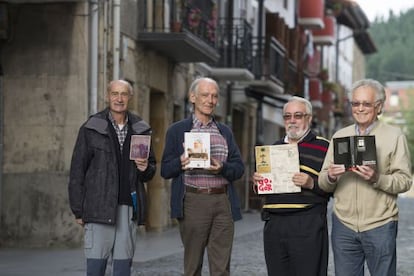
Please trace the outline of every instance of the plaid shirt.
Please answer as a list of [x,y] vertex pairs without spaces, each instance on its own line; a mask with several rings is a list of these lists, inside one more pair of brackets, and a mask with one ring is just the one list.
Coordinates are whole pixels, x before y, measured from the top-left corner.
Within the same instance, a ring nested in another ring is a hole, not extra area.
[[[226,141],[219,131],[216,125],[212,119],[205,125],[194,116],[193,122],[193,126],[190,132],[205,132],[210,133],[210,153],[211,157],[222,162],[226,162],[228,155],[228,146]],[[225,178],[218,174],[214,174],[206,170],[194,169],[185,171],[184,176],[184,184],[190,186],[200,188],[205,188],[222,187],[229,183]]]
[[120,151],[122,154],[123,146],[124,142],[127,135],[128,127],[128,117],[126,117],[125,124],[122,128],[122,130],[116,122],[111,113],[112,112],[108,112],[109,119],[111,122],[114,128],[117,135],[120,147]]

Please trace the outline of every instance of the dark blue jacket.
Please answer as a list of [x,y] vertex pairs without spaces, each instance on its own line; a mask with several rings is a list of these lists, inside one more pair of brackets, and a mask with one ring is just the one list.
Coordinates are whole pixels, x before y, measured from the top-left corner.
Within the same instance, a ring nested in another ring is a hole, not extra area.
[[[94,115],[93,115],[81,126],[73,152],[70,173],[68,190],[70,207],[76,218],[82,218],[84,222],[111,224],[115,224],[119,190],[119,170],[116,145],[118,145],[115,135],[111,135],[110,126],[110,122],[108,116],[109,109],[106,109]],[[156,163],[152,148],[148,161],[148,167],[145,172],[140,172],[136,167],[134,161],[129,161],[126,170],[129,183],[131,190],[137,190],[137,199],[138,209],[137,220],[138,224],[144,224],[145,220],[146,206],[146,198],[144,182],[148,181],[154,176],[156,168]],[[128,119],[129,131],[131,134],[151,134],[151,127],[143,120],[134,114],[128,113]]]
[[[172,178],[171,197],[171,218],[183,218],[184,181],[184,172],[181,167],[180,157],[184,152],[184,132],[189,132],[192,128],[192,117],[173,123],[168,129],[166,135],[165,146],[162,158],[161,169],[161,176],[166,179]],[[242,161],[239,149],[234,139],[231,129],[225,125],[218,122],[214,121],[218,128],[222,136],[226,139],[228,147],[228,156],[226,162],[223,162],[223,167],[220,173],[223,177],[229,181],[228,188],[228,196],[231,206],[234,221],[242,218],[241,214],[240,201],[234,187],[232,182],[240,178],[244,172],[244,165]]]

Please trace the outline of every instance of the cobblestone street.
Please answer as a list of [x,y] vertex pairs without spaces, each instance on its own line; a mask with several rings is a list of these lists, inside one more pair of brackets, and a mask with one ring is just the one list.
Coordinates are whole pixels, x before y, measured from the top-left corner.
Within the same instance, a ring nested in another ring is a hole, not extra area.
[[[263,253],[262,232],[261,230],[235,238],[231,267],[231,275],[261,276],[267,275]],[[414,198],[399,198],[400,213],[399,230],[397,240],[397,275],[402,276],[414,275],[414,219],[413,215],[414,209]],[[139,262],[134,264],[135,271],[135,275],[166,275],[182,275],[182,253],[178,253],[155,260],[141,263]],[[329,275],[334,276],[334,272],[332,254],[330,254],[329,271]],[[207,260],[206,258],[203,268],[203,275],[208,275]],[[330,213],[328,217],[330,224]],[[370,275],[367,271],[365,275]]]
[[[25,276],[29,275],[38,276],[85,276],[85,263],[84,254],[81,248],[75,249],[0,249],[0,276]],[[173,228],[161,233],[141,233],[138,240],[136,254],[133,265],[134,269],[132,276],[174,276],[183,275],[182,269],[183,265],[183,252],[177,228]],[[263,223],[260,219],[258,211],[244,214],[244,219],[236,223],[236,229],[231,266],[231,275],[240,276],[267,276],[263,253],[262,232]],[[414,197],[408,194],[399,199],[400,214],[399,229],[397,240],[397,276],[403,276],[414,275]],[[334,276],[333,264],[331,253],[329,265],[329,275]],[[206,259],[203,269],[203,276],[209,275]],[[110,275],[110,266],[107,270],[107,275]],[[327,220],[330,222],[330,213]]]

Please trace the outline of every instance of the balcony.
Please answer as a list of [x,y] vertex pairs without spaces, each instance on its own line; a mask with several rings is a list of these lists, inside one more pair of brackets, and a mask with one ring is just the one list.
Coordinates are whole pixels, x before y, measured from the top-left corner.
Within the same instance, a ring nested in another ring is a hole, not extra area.
[[269,97],[275,99],[279,99],[281,94],[284,94],[285,88],[284,90],[287,73],[286,58],[286,50],[276,38],[272,36],[268,36],[267,38],[254,38],[253,51],[253,72],[255,76],[255,79],[249,83],[250,96],[257,97]]
[[230,20],[222,18],[218,25],[216,34],[217,36],[216,48],[219,52],[220,58],[217,62],[199,65],[204,70],[205,74],[216,79],[223,79],[229,81],[242,81],[255,79],[252,72],[253,62],[252,26],[243,19],[236,19]]
[[182,6],[176,7],[174,1],[170,1],[168,6],[162,1],[153,0],[151,1],[140,1],[139,5],[142,11],[142,21],[138,29],[138,41],[146,46],[147,48],[155,50],[177,62],[217,62],[220,57],[219,53],[216,48],[216,38],[217,26],[216,7],[213,1],[200,1],[198,6],[187,3]]

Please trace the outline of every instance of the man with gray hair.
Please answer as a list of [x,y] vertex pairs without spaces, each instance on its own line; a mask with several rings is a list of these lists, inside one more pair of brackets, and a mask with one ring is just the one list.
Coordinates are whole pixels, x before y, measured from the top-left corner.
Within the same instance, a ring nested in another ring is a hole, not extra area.
[[[204,252],[207,248],[210,275],[230,275],[230,263],[234,232],[234,221],[241,219],[240,203],[233,182],[240,178],[244,172],[244,165],[232,132],[229,127],[215,120],[214,111],[219,101],[219,87],[213,79],[204,77],[195,80],[190,87],[189,100],[193,105],[193,112],[190,117],[174,123],[167,130],[160,175],[166,179],[172,179],[171,190],[171,217],[179,220],[181,239],[184,246],[184,275],[189,276],[201,275]],[[211,163],[205,168],[188,168],[190,160],[185,154],[183,145],[185,132],[204,133],[210,137],[210,147]]]
[[152,179],[155,173],[156,167],[155,157],[151,147],[148,157],[143,157],[130,160],[130,148],[132,135],[151,135],[151,127],[140,117],[128,111],[128,104],[132,96],[132,87],[126,80],[113,80],[108,85],[106,96],[108,107],[90,117],[80,128],[75,146],[73,151],[68,189],[70,206],[75,218],[76,223],[84,228],[84,247],[87,269],[87,275],[104,276],[108,259],[112,255],[114,276],[126,276],[130,275],[135,246],[137,224],[144,224],[146,213],[146,195],[144,183]]
[[[312,107],[310,102],[303,98],[294,96],[283,106],[283,116],[286,133],[285,137],[275,142],[275,144],[297,144],[299,154],[300,172],[295,173],[292,178],[293,183],[301,188],[301,192],[295,193],[265,194],[262,217],[265,222],[263,235],[265,259],[269,275],[292,276],[290,275],[322,276],[327,275],[328,259],[328,230],[326,214],[330,194],[321,190],[318,185],[318,177],[328,146],[328,141],[312,132],[310,128],[312,120]],[[255,171],[253,178],[256,187],[264,178]]]
[[377,159],[376,165],[359,165],[348,171],[343,164],[334,164],[334,150],[333,143],[330,144],[319,179],[319,184],[323,190],[334,193],[334,202],[332,218],[332,246],[334,255],[335,275],[340,276],[350,275],[359,276],[364,275],[364,264],[366,260],[371,275],[380,276],[391,276],[396,275],[396,241],[398,221],[398,213],[397,200],[398,194],[408,191],[412,184],[411,161],[406,138],[401,129],[387,124],[377,118],[382,112],[383,105],[385,101],[385,89],[378,81],[370,79],[364,79],[354,83],[351,91],[350,98],[352,113],[355,123],[336,132],[332,138],[351,136],[370,135],[375,136]]

